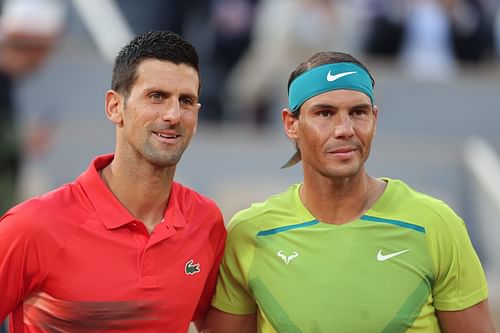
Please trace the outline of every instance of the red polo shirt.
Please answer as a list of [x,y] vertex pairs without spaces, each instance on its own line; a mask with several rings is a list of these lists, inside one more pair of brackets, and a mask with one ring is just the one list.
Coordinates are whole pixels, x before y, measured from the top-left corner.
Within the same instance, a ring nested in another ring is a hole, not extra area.
[[110,163],[113,155],[98,156],[86,171],[73,182],[37,198],[26,201],[7,212],[0,221],[0,320],[11,312],[11,333],[40,332],[51,331],[50,327],[59,328],[61,332],[187,332],[190,321],[201,317],[208,308],[223,250],[226,233],[221,212],[214,202],[174,181],[163,221],[149,234],[143,223],[137,220],[125,209],[101,180],[98,171]]

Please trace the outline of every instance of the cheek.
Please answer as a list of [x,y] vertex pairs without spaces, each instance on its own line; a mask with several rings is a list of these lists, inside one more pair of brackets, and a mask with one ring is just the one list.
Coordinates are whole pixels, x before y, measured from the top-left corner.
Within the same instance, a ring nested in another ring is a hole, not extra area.
[[362,129],[364,130],[358,131],[358,138],[362,141],[365,146],[368,146],[367,149],[369,149],[369,146],[370,146],[372,141],[375,134],[375,127],[371,126],[373,127]]
[[329,135],[332,131],[331,127],[327,124],[323,123],[315,124],[317,123],[312,123],[305,126],[299,127],[299,137],[304,141],[320,143],[329,139]]
[[143,112],[139,111],[134,107],[134,108],[129,107],[128,109],[123,112],[123,126],[126,132],[130,135],[137,135],[133,133],[142,132],[145,128],[147,129],[150,122],[147,118],[147,114]]
[[198,118],[198,112],[196,111],[186,111],[186,112],[182,114],[182,120],[185,126],[193,129],[194,130],[196,129]]
[[[131,126],[136,126],[132,123],[147,125],[145,124],[151,123],[155,121],[161,117],[161,110],[158,106],[154,105],[137,105],[129,107],[129,110],[125,111],[125,115],[129,120]],[[127,114],[128,111],[128,116]]]
[[302,152],[307,152],[307,151],[311,152],[317,149],[321,146],[323,140],[316,130],[312,131],[310,127],[303,129],[299,129],[296,141],[297,148]]

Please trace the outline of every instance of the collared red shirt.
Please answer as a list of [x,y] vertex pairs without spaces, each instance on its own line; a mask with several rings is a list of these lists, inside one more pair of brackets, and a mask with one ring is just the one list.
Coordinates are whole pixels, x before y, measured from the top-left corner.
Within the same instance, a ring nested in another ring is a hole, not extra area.
[[12,312],[10,333],[51,331],[51,327],[67,332],[186,332],[190,321],[200,318],[208,308],[223,250],[226,233],[221,212],[213,201],[178,183],[173,183],[163,222],[157,225],[150,235],[142,222],[135,219],[110,191],[101,179],[98,172],[112,161],[114,155],[98,156],[86,171],[73,182],[37,198],[31,199],[15,207],[5,214],[0,221],[0,319]]

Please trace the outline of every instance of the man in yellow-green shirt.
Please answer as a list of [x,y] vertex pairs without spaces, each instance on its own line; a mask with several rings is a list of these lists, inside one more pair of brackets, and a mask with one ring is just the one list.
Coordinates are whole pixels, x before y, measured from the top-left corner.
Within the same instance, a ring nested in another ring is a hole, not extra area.
[[314,55],[292,72],[288,85],[289,107],[281,112],[286,135],[295,143],[297,150],[287,166],[302,160],[304,180],[285,191],[236,214],[229,224],[229,233],[217,287],[204,331],[213,333],[282,332],[290,333],[351,332],[454,332],[495,332],[487,303],[488,291],[483,269],[469,239],[464,223],[444,202],[414,190],[400,180],[371,177],[364,168],[376,130],[378,110],[373,101],[374,80],[366,67],[351,55],[337,52],[322,52]]

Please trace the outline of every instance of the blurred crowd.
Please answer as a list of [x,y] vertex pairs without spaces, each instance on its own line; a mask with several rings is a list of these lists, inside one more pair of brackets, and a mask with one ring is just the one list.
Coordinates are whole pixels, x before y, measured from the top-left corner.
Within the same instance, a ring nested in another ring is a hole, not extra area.
[[462,66],[474,66],[496,61],[500,53],[499,0],[212,0],[206,1],[196,0],[187,2],[155,0],[137,2],[133,0],[117,0],[135,32],[159,28],[165,28],[181,33],[194,42],[201,52],[204,85],[202,93],[203,111],[200,116],[203,120],[216,123],[233,121],[253,124],[257,126],[268,125],[279,122],[277,110],[286,104],[286,90],[283,83],[294,64],[318,50],[338,50],[352,53],[361,58],[374,58],[392,61],[408,74],[420,79],[438,80],[451,78]]
[[[45,119],[38,119],[31,124],[21,124],[20,119],[20,108],[16,96],[16,89],[17,85],[41,68],[49,56],[55,49],[63,34],[65,26],[65,8],[62,2],[55,0],[5,0],[1,2],[0,23],[0,215],[21,199],[18,192],[23,159],[43,153],[48,147],[53,129],[52,121]],[[0,324],[0,333],[6,332],[6,325]]]
[[0,17],[0,215],[4,212],[19,199],[16,193],[22,161],[26,156],[41,154],[47,148],[53,128],[48,119],[38,119],[30,125],[20,123],[20,108],[16,96],[16,88],[20,83],[42,67],[46,60],[55,49],[62,36],[65,25],[65,10],[61,2],[54,0],[7,0],[2,2],[2,11]]

